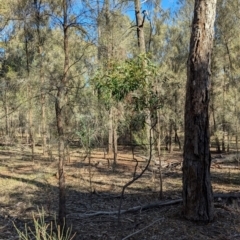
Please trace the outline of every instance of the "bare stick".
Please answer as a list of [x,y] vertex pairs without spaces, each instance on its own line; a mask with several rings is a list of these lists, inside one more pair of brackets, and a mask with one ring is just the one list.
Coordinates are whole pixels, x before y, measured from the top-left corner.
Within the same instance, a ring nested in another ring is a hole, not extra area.
[[135,158],[134,150],[134,146],[132,145],[131,147],[133,159],[136,163],[134,170],[133,177],[134,179],[136,177],[137,169],[139,161]]
[[[131,213],[139,211],[139,210],[143,211],[149,209],[161,207],[166,206],[170,206],[176,204],[182,203],[182,198],[177,199],[168,201],[158,201],[154,203],[146,204],[141,206],[137,206],[124,210],[120,210],[120,214]],[[100,216],[102,215],[106,215],[110,216],[119,214],[119,210],[115,211],[101,211],[85,213],[72,213],[67,215],[68,218],[75,219],[80,219],[84,218]],[[240,198],[240,194],[238,193],[216,193],[215,195],[214,193],[214,198],[230,198],[228,197]]]
[[156,220],[150,224],[139,230],[123,238],[122,240],[125,240],[133,236],[134,235],[138,234],[138,233],[143,231],[153,225],[157,222],[161,220],[164,220],[163,216],[162,218],[160,218]]
[[[120,214],[131,213],[136,212],[140,210],[143,211],[149,209],[156,208],[158,207],[171,205],[181,203],[182,201],[182,199],[175,199],[177,200],[172,200],[164,202],[157,202],[149,204],[146,204],[142,206],[138,206],[124,210],[122,210],[121,209]],[[90,217],[94,217],[102,215],[109,215],[107,216],[119,214],[119,211],[96,211],[98,212],[93,212],[80,214],[76,213],[68,214],[67,217],[73,219],[78,219]]]
[[149,158],[147,163],[145,167],[139,175],[132,177],[134,178],[123,186],[121,196],[118,212],[118,222],[120,219],[121,209],[124,193],[126,188],[129,186],[141,177],[145,172],[149,166],[152,158],[152,138],[151,134],[152,132],[152,128],[151,126],[150,133],[150,147]]

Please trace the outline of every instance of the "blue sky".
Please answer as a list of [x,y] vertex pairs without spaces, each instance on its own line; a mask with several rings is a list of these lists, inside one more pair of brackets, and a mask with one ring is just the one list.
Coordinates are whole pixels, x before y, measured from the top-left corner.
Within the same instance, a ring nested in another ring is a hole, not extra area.
[[[180,6],[177,4],[177,0],[162,0],[161,2],[161,6],[163,10],[167,10],[170,9],[172,15],[172,13]],[[141,4],[141,8],[142,10],[146,10],[150,12],[151,14],[152,9],[149,8],[149,4],[148,3],[152,0],[140,0]],[[134,5],[132,5],[132,7],[128,9],[126,13],[129,15],[132,20],[135,20],[135,16]]]
[[162,0],[162,8],[165,9],[172,8],[170,9],[174,8],[172,9],[176,8],[177,4],[176,2],[178,1],[174,0]]

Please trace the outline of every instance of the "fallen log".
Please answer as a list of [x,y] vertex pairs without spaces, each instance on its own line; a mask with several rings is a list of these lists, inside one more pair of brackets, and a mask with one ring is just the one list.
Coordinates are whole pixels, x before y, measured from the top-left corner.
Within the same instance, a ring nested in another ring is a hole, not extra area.
[[[147,204],[140,206],[133,207],[125,210],[121,210],[120,213],[121,214],[136,212],[141,210],[142,211],[153,208],[157,208],[158,207],[171,205],[181,203],[182,201],[182,199],[175,199],[177,200],[173,200],[161,202],[160,201],[158,202]],[[93,217],[101,215],[116,215],[120,212],[118,211],[96,211],[98,212],[80,213],[72,213],[67,215],[67,218],[80,218]]]
[[[125,210],[121,210],[120,212],[121,216],[122,214],[131,213],[139,211],[142,211],[155,208],[177,204],[182,203],[182,198],[173,200],[165,201],[160,201],[140,206],[136,206]],[[81,219],[90,217],[94,217],[102,215],[115,215],[119,214],[119,213],[118,209],[117,211],[100,211],[84,213],[71,213],[67,215],[67,218],[72,219]],[[221,198],[223,198],[222,199],[231,197],[236,198],[240,198],[240,193],[218,193],[214,194],[214,199]]]

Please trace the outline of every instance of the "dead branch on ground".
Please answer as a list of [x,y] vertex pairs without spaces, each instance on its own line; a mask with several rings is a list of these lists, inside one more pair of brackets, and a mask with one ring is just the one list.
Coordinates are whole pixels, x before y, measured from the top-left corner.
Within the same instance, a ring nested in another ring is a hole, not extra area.
[[[104,215],[110,215],[108,216],[115,215],[120,215],[128,213],[132,213],[136,212],[140,210],[142,211],[146,210],[160,207],[169,206],[176,204],[182,203],[182,198],[173,200],[165,201],[158,201],[153,203],[147,204],[141,206],[137,206],[124,210],[120,210],[120,212],[119,214],[119,210],[115,211],[101,211],[85,213],[75,213],[69,214],[68,213],[67,218],[76,219],[81,219],[90,217],[94,217]],[[236,198],[240,198],[240,193],[225,193],[227,194],[221,193],[216,193],[218,194],[214,194],[214,198],[220,198],[225,199],[231,197]]]

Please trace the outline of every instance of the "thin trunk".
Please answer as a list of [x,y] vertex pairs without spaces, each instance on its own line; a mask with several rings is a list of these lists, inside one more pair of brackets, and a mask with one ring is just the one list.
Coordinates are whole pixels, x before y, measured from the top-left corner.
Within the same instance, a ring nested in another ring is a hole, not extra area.
[[234,91],[235,98],[234,96],[235,102],[235,112],[236,120],[235,124],[236,128],[235,129],[236,133],[234,134],[236,134],[235,138],[236,150],[236,156],[238,163],[239,166],[239,145],[238,141],[239,127],[239,121],[237,115],[238,117],[238,94],[236,88]]
[[183,173],[183,214],[187,219],[199,221],[212,221],[214,216],[213,194],[212,190],[210,173],[211,157],[210,153],[209,114],[208,110],[209,105],[211,66],[211,57],[214,32],[214,26],[216,6],[216,0],[195,0],[194,15],[192,26],[192,30],[190,42],[190,49],[188,61],[188,69],[186,93],[185,112],[185,131],[184,150]]
[[58,221],[60,225],[61,229],[66,230],[66,203],[65,180],[64,168],[65,158],[65,139],[64,134],[65,130],[64,121],[64,108],[66,104],[66,99],[68,80],[69,57],[68,38],[68,24],[67,26],[68,20],[68,0],[63,0],[63,30],[64,52],[64,69],[63,76],[60,80],[57,90],[57,95],[55,103],[56,115],[57,124],[58,138],[58,148],[59,162],[58,166],[59,180],[59,212]]
[[160,117],[160,110],[158,110],[157,113],[157,149],[158,153],[159,167],[159,179],[160,183],[159,181],[160,186],[159,197],[161,200],[163,197],[163,184],[162,173],[161,156],[161,134]]
[[181,147],[181,143],[178,135],[177,128],[175,128],[175,141],[178,145],[179,146],[179,150],[183,149]]
[[[34,160],[35,146],[34,132],[33,119],[32,114],[33,116],[32,109],[32,88],[30,82],[27,87],[27,93],[29,100],[28,110],[29,134],[29,145],[31,146],[32,156],[32,161]],[[30,71],[30,64],[29,57],[30,59],[29,52],[29,46],[28,33],[25,25],[24,24],[25,41],[25,45],[26,63],[26,67],[28,79],[29,81]]]
[[109,115],[108,130],[108,154],[111,155],[113,154],[113,107],[110,107],[109,111]]
[[5,119],[5,131],[7,138],[9,135],[9,115],[8,117],[9,112],[8,101],[7,95],[7,91],[5,88],[4,95],[4,103]]
[[213,113],[213,118],[214,130],[215,140],[216,146],[216,150],[219,154],[221,152],[220,143],[219,139],[217,135],[217,128],[215,116],[215,111],[213,108],[212,115]]
[[225,152],[226,148],[225,150],[225,93],[226,89],[225,80],[225,76],[223,80],[222,95],[222,105],[223,109],[222,116],[222,152]]
[[32,89],[30,85],[28,88],[29,98],[30,96],[29,107],[29,143],[31,147],[32,155],[32,161],[34,160],[35,146],[34,130],[33,121],[33,115],[32,98]]
[[47,139],[46,135],[47,137],[46,126],[46,115],[45,100],[45,96],[43,93],[41,96],[41,124],[42,128],[41,129],[42,133],[41,131],[42,141],[42,151],[44,156],[46,156],[47,152]]
[[40,25],[41,21],[41,15],[40,11],[41,5],[41,1],[39,2],[36,0],[34,0],[35,10],[35,18],[37,30],[38,46],[39,64],[39,75],[41,86],[41,127],[42,147],[42,151],[44,156],[46,156],[47,152],[47,148],[46,137],[47,136],[46,129],[46,114],[45,99],[46,97],[44,91],[45,80],[44,77],[42,53],[43,53],[43,48],[42,50],[43,44],[43,39],[41,35]]
[[169,127],[169,145],[168,152],[171,153],[172,151],[172,135],[173,123],[171,119],[170,118]]
[[216,150],[219,154],[221,152],[220,143],[217,133],[217,127],[215,115],[214,99],[213,91],[213,87],[212,86],[211,92],[212,102],[211,107],[213,120],[213,124],[215,139],[216,146]]
[[228,132],[227,139],[228,143],[227,141],[227,152],[231,151],[230,150],[230,130],[228,127]]
[[[47,143],[46,138],[47,140],[46,123],[46,112],[45,99],[46,97],[44,92],[44,88],[45,82],[43,69],[42,62],[42,48],[40,44],[39,47],[39,52],[40,62],[39,73],[41,85],[41,128],[42,146],[42,151],[44,156],[46,156],[47,152]],[[40,36],[39,37],[40,39]]]
[[175,137],[174,135],[175,143],[176,144],[178,144],[179,148],[180,151],[181,149],[181,144],[180,140],[178,136],[178,123],[177,125],[178,119],[178,93],[176,90],[174,94],[175,104],[175,109],[174,107],[175,115],[174,127],[174,131]]
[[228,44],[228,43],[224,37],[224,41],[228,56],[229,63],[230,75],[232,83],[235,85],[234,94],[234,98],[235,112],[236,120],[235,124],[236,128],[236,135],[235,139],[237,156],[238,163],[239,165],[239,154],[238,137],[238,123],[239,125],[238,118],[238,84],[237,86],[233,76],[233,69],[231,56],[230,51]]
[[134,0],[135,8],[136,25],[137,29],[137,37],[139,50],[140,54],[145,54],[146,52],[145,41],[143,28],[144,24],[144,20],[141,15],[141,4],[139,0]]
[[114,119],[113,123],[114,122],[113,137],[113,142],[114,156],[113,169],[114,171],[117,164],[118,147],[117,142],[118,137],[117,130],[117,126],[118,128],[117,123],[116,114],[114,114]]
[[[134,0],[135,10],[136,25],[137,31],[137,37],[139,54],[146,54],[146,49],[145,42],[144,31],[143,26],[144,28],[145,15],[143,19],[141,15],[141,4],[139,0]],[[148,155],[150,154],[150,150],[151,146],[149,146],[151,133],[151,118],[149,109],[147,109],[145,110],[146,124],[145,124],[147,143],[147,151]],[[145,63],[143,67],[144,69],[145,65]],[[146,78],[146,82],[148,81]],[[152,155],[154,156],[154,152]]]
[[[109,71],[111,67],[109,64],[109,58],[112,57],[112,50],[111,52],[112,47],[110,47],[110,30],[111,32],[110,23],[110,15],[109,4],[109,0],[105,0],[102,12],[100,14],[99,5],[99,1],[98,4],[98,10],[99,14],[98,25],[99,48],[98,53],[98,59],[99,61],[103,60],[105,64],[104,63],[105,71],[108,72]],[[110,156],[114,153],[114,127],[113,110],[113,106],[111,105],[109,110],[108,129],[108,142],[107,151]],[[106,40],[105,42],[102,38],[101,32],[102,28],[102,23],[105,23],[105,28],[106,34],[105,36]],[[106,57],[103,59],[104,55]],[[114,157],[115,159],[115,154]]]

